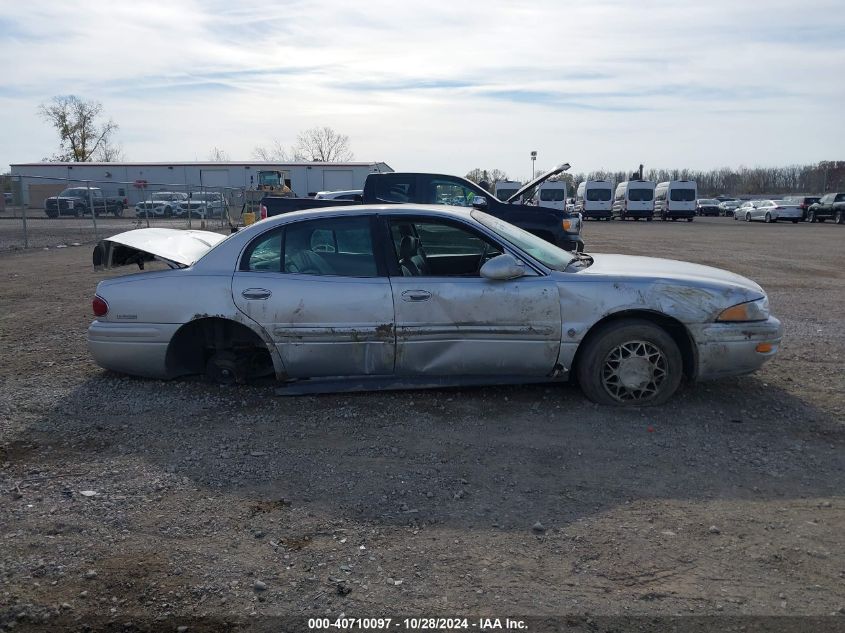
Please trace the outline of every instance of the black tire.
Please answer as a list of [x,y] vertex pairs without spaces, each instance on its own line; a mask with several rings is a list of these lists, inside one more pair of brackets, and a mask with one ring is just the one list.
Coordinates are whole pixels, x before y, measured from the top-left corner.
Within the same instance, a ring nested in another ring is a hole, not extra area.
[[165,218],[169,218],[172,217],[172,211],[171,207],[165,207],[164,212],[164,216]]
[[764,221],[767,223],[772,223],[771,215],[768,211],[765,216]]
[[72,215],[77,218],[84,214],[83,213],[80,207],[78,206],[74,206]]
[[587,398],[599,404],[614,406],[646,406],[662,404],[676,392],[683,376],[683,362],[680,350],[670,335],[662,328],[648,321],[636,319],[608,323],[591,333],[579,354],[576,372],[578,382]]
[[797,219],[796,219],[792,220],[793,225],[794,224],[797,224],[799,220]]
[[840,225],[845,224],[845,214],[842,210],[838,210],[835,212],[834,219],[835,223]]
[[647,217],[646,220],[648,222],[650,222],[654,219],[651,217]]
[[674,222],[677,221],[678,218],[674,217],[672,217],[671,220],[672,221]]
[[817,220],[815,212],[816,211],[810,210],[807,215],[807,221],[811,223],[815,223],[818,221]]
[[687,219],[688,222],[691,222],[695,219],[692,217],[688,218]]
[[751,214],[747,212],[745,215],[745,221],[750,223],[751,221]]
[[819,219],[818,217],[818,222],[823,223],[825,222],[827,218],[824,218],[820,217]]
[[125,208],[123,205],[118,205],[120,206],[116,207],[114,211],[113,210],[114,217],[122,217],[122,216],[124,212]]

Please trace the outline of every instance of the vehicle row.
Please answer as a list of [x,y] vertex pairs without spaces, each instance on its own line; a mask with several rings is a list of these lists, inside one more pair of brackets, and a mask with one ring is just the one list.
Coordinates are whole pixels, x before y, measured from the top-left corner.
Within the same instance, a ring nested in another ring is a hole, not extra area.
[[150,198],[135,205],[136,217],[187,217],[210,218],[223,217],[226,205],[221,194],[217,192],[200,192],[189,194],[183,192],[162,191],[151,194]]
[[787,198],[779,200],[766,199],[745,201],[732,212],[734,220],[774,222],[785,220],[795,223],[804,220],[811,222],[824,222],[829,219],[838,224],[845,224],[845,193],[828,193],[810,204],[806,203],[810,198]]
[[687,180],[666,181],[660,183],[644,180],[631,180],[620,183],[614,188],[611,182],[606,180],[588,180],[579,184],[570,208],[575,212],[581,213],[585,219],[606,220],[616,219],[621,220],[629,219],[650,221],[654,218],[676,221],[682,219],[691,222],[696,214],[696,199],[697,189],[695,181]]

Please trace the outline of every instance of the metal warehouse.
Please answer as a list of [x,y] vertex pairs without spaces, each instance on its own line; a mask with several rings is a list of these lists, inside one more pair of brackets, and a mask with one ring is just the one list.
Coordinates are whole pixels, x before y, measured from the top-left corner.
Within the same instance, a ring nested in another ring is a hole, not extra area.
[[178,162],[118,163],[96,162],[51,162],[11,164],[11,173],[20,189],[21,203],[31,208],[42,208],[45,198],[56,195],[67,186],[84,186],[86,182],[103,190],[104,195],[126,197],[130,205],[142,200],[149,192],[173,189],[178,191],[225,190],[232,192],[247,189],[255,189],[268,174],[273,174],[291,189],[296,196],[306,196],[312,192],[362,189],[368,173],[393,172],[385,162],[349,162],[343,163],[309,162],[284,163],[254,162]]

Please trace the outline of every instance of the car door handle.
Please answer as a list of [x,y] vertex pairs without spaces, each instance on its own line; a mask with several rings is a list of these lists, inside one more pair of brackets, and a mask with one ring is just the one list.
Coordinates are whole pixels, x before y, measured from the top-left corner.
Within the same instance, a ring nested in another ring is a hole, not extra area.
[[264,300],[270,297],[272,294],[270,290],[259,288],[249,288],[242,291],[242,297],[248,300]]
[[423,290],[406,290],[401,295],[403,300],[409,302],[417,302],[426,301],[430,299],[431,293],[427,291]]

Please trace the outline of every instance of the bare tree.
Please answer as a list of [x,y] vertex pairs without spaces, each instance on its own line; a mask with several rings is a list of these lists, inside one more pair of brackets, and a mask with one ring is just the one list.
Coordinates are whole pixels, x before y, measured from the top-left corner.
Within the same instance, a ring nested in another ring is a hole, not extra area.
[[113,144],[107,139],[101,146],[97,153],[97,159],[104,162],[121,162],[125,160],[125,156],[122,144],[118,143]]
[[255,159],[270,162],[291,162],[294,158],[295,152],[286,150],[278,139],[273,139],[272,144],[265,146],[256,146],[253,150],[252,154]]
[[90,162],[104,145],[108,145],[111,136],[119,127],[113,120],[101,121],[103,107],[101,103],[96,101],[86,101],[74,95],[55,96],[49,103],[41,104],[38,109],[39,115],[56,129],[60,137],[59,150],[52,159],[57,161]]
[[224,150],[216,146],[210,150],[209,155],[209,161],[214,162],[229,162],[230,158],[229,154]]
[[325,162],[344,162],[354,160],[354,155],[349,146],[349,136],[340,134],[328,126],[311,128],[299,134],[297,144],[294,150],[294,159]]

